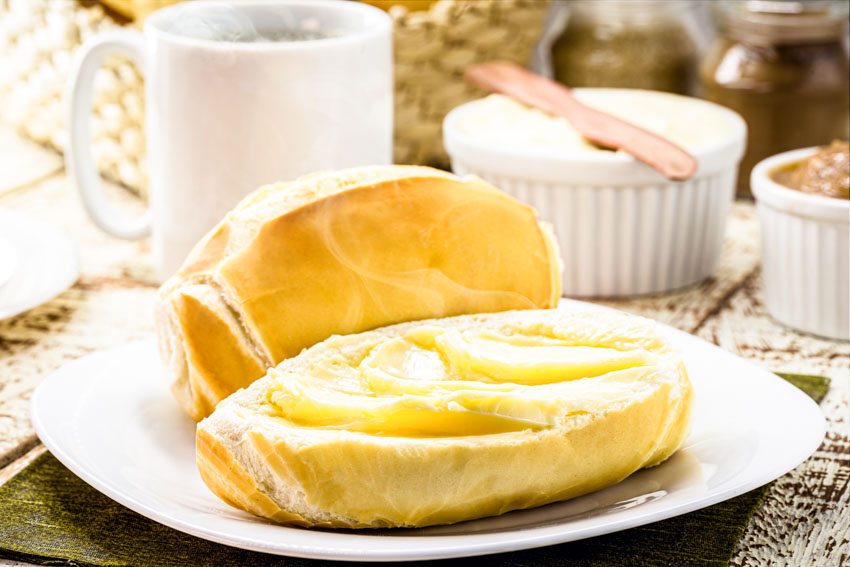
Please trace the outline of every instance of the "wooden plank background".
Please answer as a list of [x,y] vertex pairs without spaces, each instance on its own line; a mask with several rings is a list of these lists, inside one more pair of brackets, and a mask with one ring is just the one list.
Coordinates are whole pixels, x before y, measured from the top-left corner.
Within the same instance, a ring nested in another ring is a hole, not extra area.
[[[770,370],[825,375],[832,379],[832,387],[821,407],[828,418],[828,432],[822,445],[810,459],[774,483],[736,550],[732,566],[850,566],[850,344],[801,334],[776,324],[764,313],[759,258],[758,228],[752,203],[738,202],[731,211],[722,258],[714,276],[697,286],[664,295],[598,303],[653,318],[694,334],[743,357],[758,362]],[[80,248],[81,276],[73,287],[47,303],[28,312],[0,322],[0,484],[44,450],[35,435],[28,416],[28,401],[34,387],[51,371],[82,355],[153,335],[151,304],[156,287],[145,241],[122,241],[103,234],[88,220],[58,157],[0,128],[0,207],[27,213],[58,226],[71,236]],[[117,209],[126,214],[138,214],[144,206],[122,189],[110,186],[106,188]],[[0,565],[25,565],[1,560]]]

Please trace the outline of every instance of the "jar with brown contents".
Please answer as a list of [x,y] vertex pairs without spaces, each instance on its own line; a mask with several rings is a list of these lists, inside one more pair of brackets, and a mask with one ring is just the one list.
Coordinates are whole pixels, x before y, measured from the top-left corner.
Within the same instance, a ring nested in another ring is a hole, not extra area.
[[723,32],[700,68],[701,84],[705,98],[738,111],[748,123],[748,145],[738,177],[738,196],[749,196],[750,171],[756,163],[769,156],[796,148],[825,144],[835,138],[847,138],[850,128],[850,75],[847,51],[842,41],[847,28],[848,4],[843,1],[806,1],[749,0],[717,3],[717,11]]
[[571,87],[602,87],[651,89],[690,95],[696,86],[696,75],[698,62],[693,15],[699,3],[650,0],[571,1],[566,8],[566,23],[563,31],[552,46],[552,64],[554,78]]

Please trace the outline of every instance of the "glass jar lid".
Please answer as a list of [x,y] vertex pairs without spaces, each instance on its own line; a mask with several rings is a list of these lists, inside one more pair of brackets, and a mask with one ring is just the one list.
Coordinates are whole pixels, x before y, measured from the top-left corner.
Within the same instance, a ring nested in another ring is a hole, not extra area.
[[678,2],[667,0],[573,0],[569,5],[571,12],[583,15],[620,20],[647,19],[668,15],[673,16],[685,12],[693,11],[697,8],[697,4],[692,2]]
[[731,0],[718,2],[716,6],[720,22],[730,37],[747,41],[774,43],[803,43],[840,38],[845,32],[848,22],[848,3],[843,0]]

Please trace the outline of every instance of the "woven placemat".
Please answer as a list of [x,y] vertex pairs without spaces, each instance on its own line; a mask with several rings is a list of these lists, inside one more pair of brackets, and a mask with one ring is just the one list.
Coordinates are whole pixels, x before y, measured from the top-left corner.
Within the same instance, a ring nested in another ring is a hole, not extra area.
[[[355,564],[282,557],[240,550],[200,539],[158,524],[114,502],[79,479],[50,454],[46,452],[0,488],[0,557],[53,565],[120,567],[141,566],[197,567],[237,565],[248,567],[273,565],[290,567]],[[541,548],[463,560],[465,565],[528,567],[539,566],[601,567],[640,566],[726,566],[737,543],[768,489],[767,485],[725,502],[674,518],[600,537]],[[779,374],[819,402],[828,390],[830,381],[824,377]],[[449,562],[436,561],[422,565],[443,565]]]

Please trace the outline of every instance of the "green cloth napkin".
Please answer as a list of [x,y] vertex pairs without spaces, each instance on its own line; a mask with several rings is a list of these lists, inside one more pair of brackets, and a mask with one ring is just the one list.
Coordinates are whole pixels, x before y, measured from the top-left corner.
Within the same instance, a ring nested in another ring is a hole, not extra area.
[[[296,567],[350,564],[275,556],[242,550],[206,541],[172,529],[141,516],[106,497],[79,479],[50,454],[46,452],[0,488],[0,557],[50,565],[129,567],[277,566]],[[463,564],[512,567],[563,566],[575,567],[662,566],[726,566],[737,543],[768,489],[767,485],[736,498],[678,517],[599,537],[536,549],[465,559]],[[823,377],[779,374],[819,402],[829,389],[829,380]],[[441,565],[448,562],[436,561],[422,565]]]

